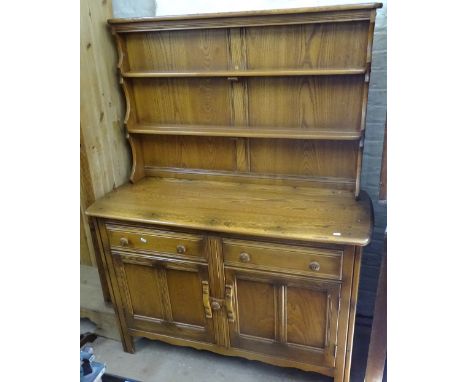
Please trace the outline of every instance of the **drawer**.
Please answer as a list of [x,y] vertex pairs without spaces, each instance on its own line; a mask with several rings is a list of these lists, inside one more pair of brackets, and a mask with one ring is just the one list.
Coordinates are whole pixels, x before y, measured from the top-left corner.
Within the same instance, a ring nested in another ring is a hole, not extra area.
[[223,252],[225,265],[229,266],[247,268],[253,268],[261,270],[321,277],[341,280],[342,276],[342,262],[343,252],[339,250],[294,246],[235,240],[223,240]]
[[107,225],[107,229],[111,248],[115,248],[127,250],[134,250],[151,252],[155,252],[161,254],[168,254],[183,257],[189,257],[206,258],[204,248],[204,241],[202,236],[147,229],[124,227],[112,225]]

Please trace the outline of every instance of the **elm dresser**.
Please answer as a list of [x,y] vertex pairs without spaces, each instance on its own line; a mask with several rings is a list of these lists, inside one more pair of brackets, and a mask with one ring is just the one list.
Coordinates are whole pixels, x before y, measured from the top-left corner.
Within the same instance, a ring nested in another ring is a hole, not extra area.
[[362,248],[369,243],[373,226],[372,205],[366,193],[359,190],[375,15],[380,3],[370,3],[297,9],[108,20],[119,52],[118,70],[127,106],[125,123],[134,161],[129,182],[104,196],[87,210],[95,229],[101,267],[116,312],[124,351],[134,352],[133,337],[144,337],[184,346],[321,373],[341,382],[349,380],[351,355]]

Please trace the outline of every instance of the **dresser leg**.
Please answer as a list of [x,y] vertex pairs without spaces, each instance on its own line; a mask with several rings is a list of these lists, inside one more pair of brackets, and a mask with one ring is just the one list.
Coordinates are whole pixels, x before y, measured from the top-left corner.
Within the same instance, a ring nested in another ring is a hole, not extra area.
[[134,340],[132,336],[127,334],[122,334],[122,342],[123,350],[127,353],[133,354],[135,353]]

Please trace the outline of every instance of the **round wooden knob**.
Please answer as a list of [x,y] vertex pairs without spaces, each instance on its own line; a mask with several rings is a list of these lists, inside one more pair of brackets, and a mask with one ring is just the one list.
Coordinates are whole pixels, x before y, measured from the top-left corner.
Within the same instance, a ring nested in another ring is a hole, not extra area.
[[120,237],[120,242],[121,246],[125,247],[128,246],[129,242],[127,238],[123,237],[121,239]]
[[320,268],[320,264],[318,262],[314,261],[309,264],[309,268],[314,271],[318,271]]
[[177,245],[176,250],[178,254],[184,254],[186,251],[186,249],[184,245]]
[[241,262],[249,262],[250,260],[250,256],[249,254],[244,252],[239,255],[239,258]]
[[216,301],[213,301],[211,304],[211,308],[214,310],[219,310],[221,307],[220,303]]

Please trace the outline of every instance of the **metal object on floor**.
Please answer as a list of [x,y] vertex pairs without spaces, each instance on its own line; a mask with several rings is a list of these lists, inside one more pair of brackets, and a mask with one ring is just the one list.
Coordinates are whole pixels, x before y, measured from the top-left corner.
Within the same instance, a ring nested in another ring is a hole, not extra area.
[[106,369],[106,365],[102,363],[95,362],[95,357],[93,348],[89,346],[84,346],[80,351],[80,382],[101,382],[104,374]]

